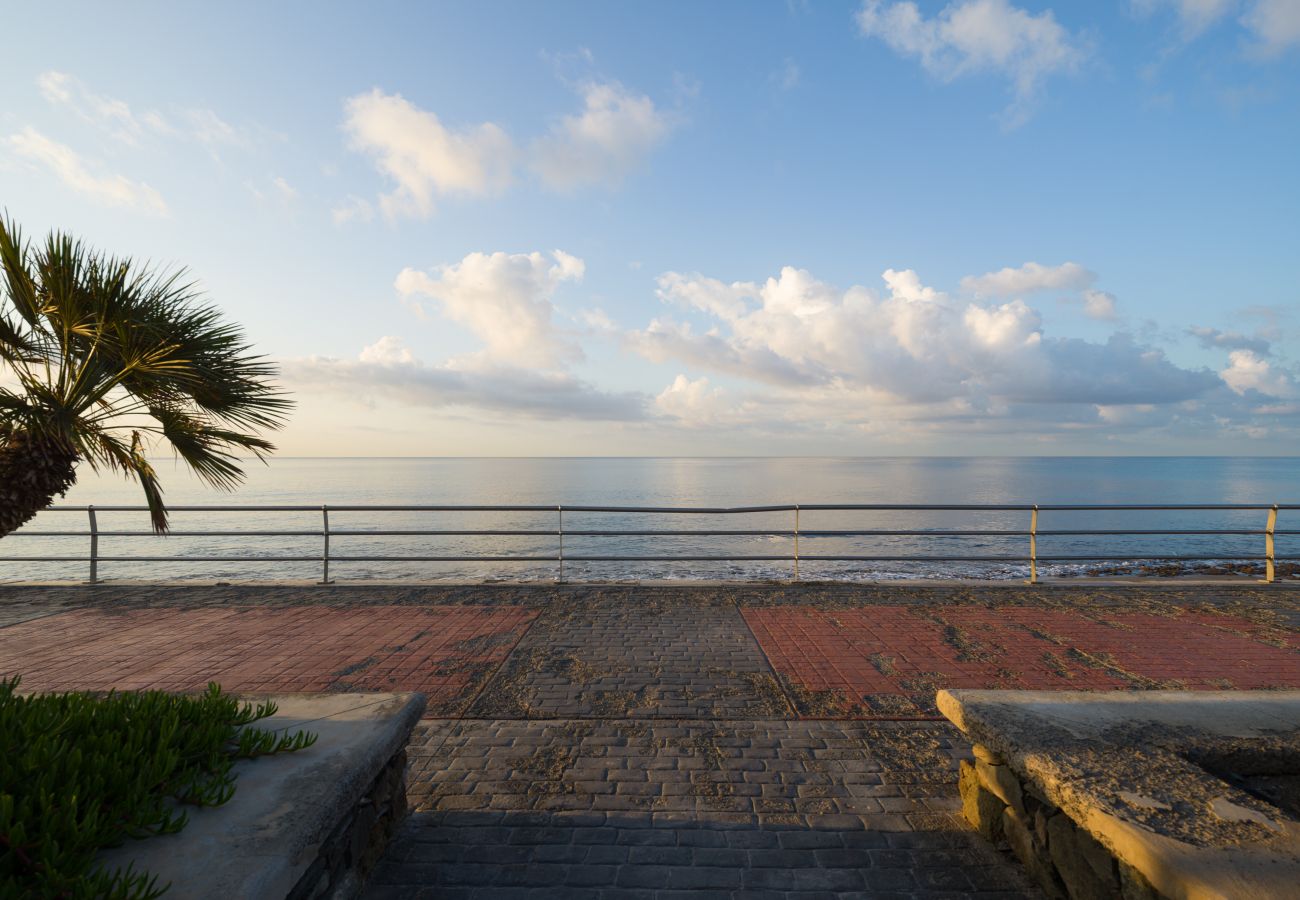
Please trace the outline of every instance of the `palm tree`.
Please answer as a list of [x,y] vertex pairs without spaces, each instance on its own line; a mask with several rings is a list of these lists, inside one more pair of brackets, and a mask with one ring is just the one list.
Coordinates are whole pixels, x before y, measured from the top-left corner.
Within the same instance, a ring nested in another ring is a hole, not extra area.
[[94,470],[117,471],[140,481],[156,533],[167,531],[167,514],[157,476],[146,454],[160,444],[167,444],[204,482],[228,490],[241,482],[240,451],[262,458],[275,447],[254,432],[281,427],[292,403],[270,381],[277,370],[264,357],[253,354],[240,327],[225,322],[217,310],[203,300],[183,270],[161,271],[91,250],[64,233],[51,233],[40,249],[32,249],[11,219],[0,219],[0,266],[4,272],[0,299],[0,539],[20,527],[74,483],[77,465],[84,460]]

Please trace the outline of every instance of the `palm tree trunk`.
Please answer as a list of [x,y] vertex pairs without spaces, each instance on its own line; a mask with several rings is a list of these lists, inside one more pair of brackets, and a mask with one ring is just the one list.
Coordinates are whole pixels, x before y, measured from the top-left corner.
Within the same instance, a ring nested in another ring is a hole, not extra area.
[[75,466],[79,459],[76,453],[60,443],[46,438],[35,437],[21,429],[6,433],[0,430],[0,539],[18,529],[58,497],[64,495],[75,480]]

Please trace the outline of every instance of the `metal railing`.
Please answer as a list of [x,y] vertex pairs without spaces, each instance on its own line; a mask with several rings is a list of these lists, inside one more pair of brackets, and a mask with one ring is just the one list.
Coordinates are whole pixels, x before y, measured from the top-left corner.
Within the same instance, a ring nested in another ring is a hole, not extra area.
[[[9,537],[89,537],[89,556],[0,556],[0,562],[88,562],[90,583],[99,583],[100,563],[225,563],[236,562],[320,564],[323,584],[331,584],[330,563],[450,563],[455,562],[556,563],[559,582],[564,583],[566,562],[777,562],[790,564],[793,580],[800,579],[800,562],[956,562],[1028,564],[1030,584],[1038,583],[1040,562],[1131,562],[1135,559],[1153,562],[1264,562],[1264,582],[1274,582],[1277,562],[1300,561],[1300,556],[1277,556],[1275,537],[1300,535],[1300,530],[1280,530],[1276,528],[1279,511],[1300,509],[1294,504],[1151,504],[1117,505],[1058,504],[1046,505],[996,504],[798,504],[744,507],[650,507],[559,505],[245,505],[171,506],[172,513],[311,512],[321,515],[321,529],[291,530],[177,530],[169,533],[177,537],[321,537],[320,555],[118,556],[99,553],[99,538],[156,537],[152,531],[100,530],[97,513],[147,512],[146,506],[51,506],[46,512],[86,514],[89,531],[14,531]],[[1040,537],[1179,536],[1262,536],[1263,554],[1130,555],[1039,555],[1038,542]],[[331,551],[331,537],[499,537],[555,538],[556,553],[539,555],[339,555]],[[793,554],[635,555],[565,554],[564,537],[593,538],[628,537],[770,537],[793,539]],[[967,538],[972,537],[1027,538],[1027,555],[877,555],[800,553],[800,539],[857,537]],[[1136,512],[1140,511],[1209,512],[1265,512],[1263,529],[1039,529],[1040,512]],[[801,512],[960,512],[1029,513],[1028,529],[801,529]],[[514,513],[555,514],[554,529],[331,529],[329,513]],[[793,516],[792,529],[565,529],[564,513],[738,516],[789,512]]]

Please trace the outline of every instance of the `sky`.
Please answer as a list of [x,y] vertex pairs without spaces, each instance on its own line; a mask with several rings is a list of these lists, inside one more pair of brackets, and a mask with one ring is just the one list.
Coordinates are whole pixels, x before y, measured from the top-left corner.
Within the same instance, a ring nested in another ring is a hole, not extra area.
[[187,270],[279,369],[297,408],[275,441],[286,456],[1295,454],[1300,408],[1300,0],[709,2],[71,4],[53,1],[6,8],[6,86],[0,110],[0,205],[31,235],[62,228],[103,250]]

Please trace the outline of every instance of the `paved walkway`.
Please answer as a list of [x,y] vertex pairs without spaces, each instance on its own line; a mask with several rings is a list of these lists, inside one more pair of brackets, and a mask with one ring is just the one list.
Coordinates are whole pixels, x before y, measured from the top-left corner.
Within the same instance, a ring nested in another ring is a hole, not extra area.
[[235,691],[423,690],[430,710],[411,747],[410,798],[416,811],[372,879],[368,897],[556,897],[664,900],[671,897],[1034,896],[1016,868],[971,834],[957,815],[955,760],[968,752],[955,731],[934,719],[933,694],[940,687],[1100,689],[1300,687],[1300,591],[1282,589],[780,587],[754,588],[422,588],[370,587],[0,589],[0,676],[22,673],[24,688],[45,690],[129,688],[199,689],[212,679]]

